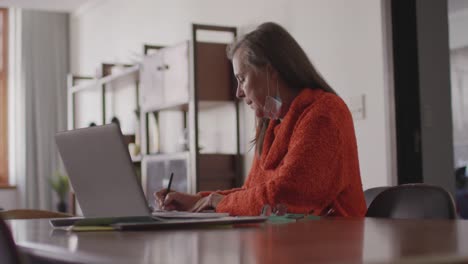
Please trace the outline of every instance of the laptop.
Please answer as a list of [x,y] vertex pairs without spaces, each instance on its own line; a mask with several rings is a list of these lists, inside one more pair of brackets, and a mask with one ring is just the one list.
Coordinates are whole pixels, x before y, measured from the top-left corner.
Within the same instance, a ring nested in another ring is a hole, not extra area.
[[153,215],[136,175],[130,155],[118,125],[113,124],[84,128],[57,133],[55,137],[57,146],[68,174],[69,179],[81,208],[84,217],[77,217],[57,219],[51,219],[50,223],[55,227],[61,227],[73,225],[114,225],[119,229],[133,229],[168,227],[176,227],[181,225],[212,224],[254,223],[266,221],[266,217],[230,217],[226,214],[209,213],[211,214],[180,212],[179,217],[177,212],[157,212]]

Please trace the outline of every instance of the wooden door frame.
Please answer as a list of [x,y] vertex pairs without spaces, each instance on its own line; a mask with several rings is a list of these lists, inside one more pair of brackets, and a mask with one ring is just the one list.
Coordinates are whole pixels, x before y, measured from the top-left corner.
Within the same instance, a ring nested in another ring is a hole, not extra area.
[[8,164],[8,77],[8,12],[8,8],[0,8],[0,13],[2,13],[2,35],[3,33],[2,42],[2,60],[0,63],[4,66],[0,68],[0,186],[9,185]]

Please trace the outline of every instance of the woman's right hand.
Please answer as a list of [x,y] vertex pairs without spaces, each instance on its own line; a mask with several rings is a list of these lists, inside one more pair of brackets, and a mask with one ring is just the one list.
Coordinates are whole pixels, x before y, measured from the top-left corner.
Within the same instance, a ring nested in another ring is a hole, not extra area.
[[199,195],[194,195],[173,191],[167,193],[167,189],[164,189],[154,193],[155,198],[158,205],[160,209],[169,211],[173,210],[182,211],[189,211],[202,197]]

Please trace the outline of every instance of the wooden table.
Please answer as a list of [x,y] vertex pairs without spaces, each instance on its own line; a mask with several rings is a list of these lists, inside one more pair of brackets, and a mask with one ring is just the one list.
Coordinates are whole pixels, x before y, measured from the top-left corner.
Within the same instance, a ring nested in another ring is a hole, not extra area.
[[460,220],[453,221],[445,220],[395,220],[364,218],[354,219],[330,219],[284,224],[264,224],[254,227],[220,228],[129,232],[89,232],[73,233],[52,229],[46,220],[18,220],[8,221],[17,244],[22,251],[28,254],[46,256],[55,260],[69,260],[88,263],[234,263],[323,263],[331,262],[344,263],[378,262],[383,263],[441,263],[468,262],[468,221]]

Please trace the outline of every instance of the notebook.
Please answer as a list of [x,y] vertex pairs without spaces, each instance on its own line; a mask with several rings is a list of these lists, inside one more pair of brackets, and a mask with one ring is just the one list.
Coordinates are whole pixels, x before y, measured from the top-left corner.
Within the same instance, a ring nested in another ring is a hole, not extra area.
[[230,217],[226,214],[212,213],[166,212],[157,211],[153,213],[149,207],[140,184],[137,179],[133,164],[119,127],[114,124],[84,128],[57,133],[55,137],[57,146],[76,196],[83,213],[83,217],[77,217],[57,219],[51,219],[50,223],[55,227],[60,227],[74,225],[110,225],[119,224],[118,228],[124,230],[134,224],[143,229],[142,222],[146,226],[157,223],[163,226],[183,225],[187,224],[194,225],[197,221],[201,224],[215,223],[222,224],[230,224],[236,222],[254,222],[265,221],[266,217]]

